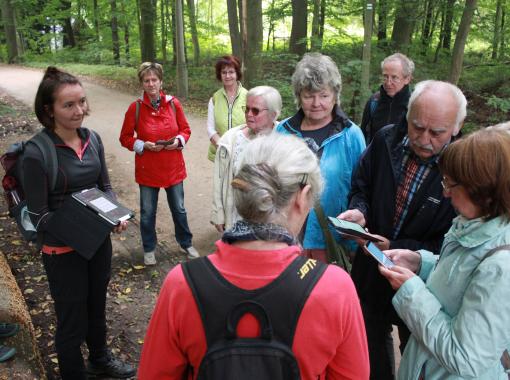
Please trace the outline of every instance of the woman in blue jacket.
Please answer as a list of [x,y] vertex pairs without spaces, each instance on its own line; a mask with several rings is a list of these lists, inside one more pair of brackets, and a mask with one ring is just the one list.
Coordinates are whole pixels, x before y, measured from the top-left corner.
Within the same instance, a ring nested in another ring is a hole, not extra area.
[[[365,147],[365,140],[359,127],[349,120],[340,107],[341,81],[341,76],[335,63],[330,57],[316,53],[305,55],[297,65],[292,78],[292,85],[296,103],[299,109],[295,115],[283,121],[277,126],[276,132],[293,134],[303,138],[320,159],[321,172],[325,180],[325,187],[320,199],[320,203],[326,216],[336,216],[347,209],[349,191],[351,186],[351,175]],[[326,245],[324,236],[314,208],[310,213],[304,229],[303,246],[308,257],[326,261]]]
[[440,158],[439,166],[443,176],[444,195],[450,197],[453,205],[459,214],[445,237],[439,259],[428,251],[391,250],[385,252],[397,265],[390,270],[380,267],[380,271],[397,291],[393,299],[394,307],[411,331],[412,336],[404,352],[398,373],[398,379],[406,380],[423,379],[484,379],[488,380],[509,379],[503,365],[503,356],[510,343],[510,134],[504,131],[493,129],[486,129],[474,133],[450,145]]

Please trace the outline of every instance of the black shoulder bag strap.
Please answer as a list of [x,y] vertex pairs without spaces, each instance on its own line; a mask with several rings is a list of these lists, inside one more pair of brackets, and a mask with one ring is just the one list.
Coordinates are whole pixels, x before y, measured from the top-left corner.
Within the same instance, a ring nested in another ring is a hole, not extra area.
[[[509,350],[505,350],[502,355],[500,359],[502,365],[508,375],[509,380],[510,380],[510,355],[508,351]],[[496,253],[503,250],[510,250],[510,244],[508,245],[504,245],[494,248],[487,253],[484,258],[484,260],[492,256]]]
[[326,264],[299,255],[274,281],[259,289],[249,290],[238,288],[226,280],[212,264],[207,257],[200,258],[187,262],[182,265],[184,275],[191,289],[200,313],[206,336],[208,349],[217,341],[228,338],[227,320],[231,311],[242,303],[247,301],[261,305],[266,312],[269,320],[274,329],[274,336],[278,337],[280,341],[291,347],[293,340],[296,326],[303,307],[311,291],[327,267]]
[[58,171],[58,162],[57,155],[54,143],[48,135],[43,131],[41,131],[32,137],[29,141],[30,142],[35,144],[41,152],[43,157],[43,161],[47,169],[48,176],[49,192],[51,192],[55,189]]
[[350,273],[351,269],[351,264],[348,258],[347,249],[342,244],[338,244],[335,240],[333,235],[328,227],[328,223],[323,209],[319,201],[317,201],[314,206],[314,209],[322,231],[325,240],[326,246],[326,251],[328,263],[336,264],[343,268],[346,272]]

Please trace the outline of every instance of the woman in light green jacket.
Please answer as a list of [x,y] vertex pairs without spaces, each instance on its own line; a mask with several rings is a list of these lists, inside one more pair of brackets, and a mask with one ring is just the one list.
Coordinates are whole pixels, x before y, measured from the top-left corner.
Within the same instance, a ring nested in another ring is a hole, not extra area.
[[215,155],[219,139],[227,131],[246,122],[243,108],[246,104],[246,97],[247,91],[242,85],[240,81],[242,79],[241,64],[238,58],[232,55],[222,56],[216,63],[215,68],[217,80],[222,82],[222,87],[212,95],[209,101],[208,107],[207,130],[209,139],[211,143],[208,152],[208,159],[214,162]]
[[380,267],[380,271],[397,291],[393,299],[393,306],[413,334],[404,352],[398,373],[398,379],[406,380],[483,379],[490,380],[509,379],[501,360],[505,351],[510,345],[510,134],[493,129],[486,129],[474,133],[450,145],[440,158],[439,165],[444,177],[442,182],[445,196],[450,197],[452,204],[459,214],[445,238],[439,258],[428,251],[389,250],[385,252],[397,265],[391,269]]

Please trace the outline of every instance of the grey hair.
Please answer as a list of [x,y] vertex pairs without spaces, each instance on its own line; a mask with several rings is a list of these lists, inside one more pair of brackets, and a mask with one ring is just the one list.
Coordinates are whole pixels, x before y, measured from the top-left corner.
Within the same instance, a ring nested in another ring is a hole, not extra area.
[[415,65],[413,61],[403,54],[399,53],[395,53],[385,58],[381,63],[381,70],[383,69],[385,64],[392,61],[397,61],[401,63],[402,68],[402,72],[405,78],[413,75],[415,69]]
[[456,86],[450,83],[436,80],[425,80],[417,83],[410,97],[408,105],[408,110],[406,116],[407,120],[409,120],[411,111],[413,106],[416,101],[424,92],[429,90],[437,92],[446,89],[448,89],[453,97],[457,101],[458,107],[457,115],[453,135],[457,135],[467,114],[467,101],[461,90]]
[[287,209],[294,194],[305,185],[310,185],[310,206],[323,190],[323,181],[320,170],[319,162],[315,154],[309,149],[304,141],[294,136],[273,132],[271,134],[258,137],[251,141],[245,148],[236,174],[232,183],[234,190],[234,200],[239,215],[245,220],[257,223],[275,223],[287,227]]
[[317,92],[328,86],[335,94],[336,104],[340,106],[340,98],[342,87],[341,75],[335,62],[328,56],[317,53],[304,54],[304,57],[297,63],[295,71],[292,76],[292,85],[296,103],[298,107],[301,107],[300,95],[303,90],[307,90],[313,92]]
[[500,130],[505,131],[509,133],[510,133],[510,121],[508,121],[506,122],[500,123],[496,125],[490,126],[489,125],[488,129]]
[[282,99],[280,93],[274,88],[270,86],[258,86],[249,90],[247,94],[247,98],[252,97],[260,97],[264,99],[265,104],[269,111],[275,114],[274,121],[278,118],[281,112],[282,106]]

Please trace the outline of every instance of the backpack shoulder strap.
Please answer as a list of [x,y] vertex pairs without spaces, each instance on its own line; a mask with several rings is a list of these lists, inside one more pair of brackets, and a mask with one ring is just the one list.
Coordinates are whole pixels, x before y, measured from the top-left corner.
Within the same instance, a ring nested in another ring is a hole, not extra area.
[[176,113],[176,107],[174,101],[174,96],[170,95],[166,95],[166,101],[171,104],[170,105],[174,113],[175,115]]
[[266,310],[275,332],[275,336],[291,347],[298,320],[305,302],[314,286],[326,268],[325,264],[299,256],[273,281],[264,287],[253,290],[240,289],[229,282],[220,274],[207,257],[197,259],[183,264],[183,273],[191,289],[200,313],[206,336],[208,348],[218,340],[226,337],[226,323],[228,315],[236,306],[245,301],[253,301],[259,303]]
[[510,250],[510,244],[506,244],[508,245],[504,245],[497,247],[496,247],[488,251],[486,255],[484,256],[484,260],[492,256],[499,251],[506,250]]
[[380,92],[378,91],[371,97],[370,102],[370,117],[371,119],[377,107],[379,99],[380,99]]
[[58,171],[58,161],[57,154],[54,143],[48,135],[43,131],[41,131],[32,137],[28,142],[33,143],[38,147],[42,154],[44,163],[48,170],[48,176],[49,190],[50,192],[55,189]]
[[135,131],[137,130],[138,126],[140,110],[141,103],[140,100],[137,100],[136,102],[135,119]]
[[256,300],[264,306],[267,311],[274,330],[274,336],[283,343],[292,348],[295,332],[299,318],[306,302],[316,284],[322,276],[328,266],[322,262],[302,256],[298,256],[293,262],[277,279],[272,282],[277,284],[267,291],[263,292]]

